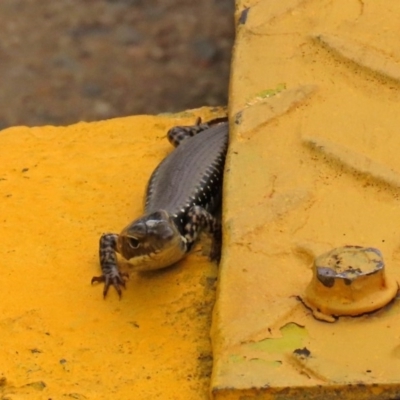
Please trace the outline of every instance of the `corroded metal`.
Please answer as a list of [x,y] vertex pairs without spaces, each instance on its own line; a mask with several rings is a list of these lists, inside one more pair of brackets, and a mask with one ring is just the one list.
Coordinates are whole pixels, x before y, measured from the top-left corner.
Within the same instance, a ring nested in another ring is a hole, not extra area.
[[337,316],[356,316],[377,310],[388,304],[396,295],[398,288],[397,283],[388,277],[385,271],[385,264],[381,252],[377,249],[372,247],[344,246],[332,250],[317,257],[313,266],[313,278],[306,290],[303,302],[312,309],[315,317],[326,321],[333,322]]

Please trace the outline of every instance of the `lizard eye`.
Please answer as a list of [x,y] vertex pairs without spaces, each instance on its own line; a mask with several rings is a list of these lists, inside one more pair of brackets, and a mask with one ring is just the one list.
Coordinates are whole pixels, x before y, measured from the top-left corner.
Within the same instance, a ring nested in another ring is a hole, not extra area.
[[135,249],[139,247],[139,243],[140,244],[138,239],[134,237],[128,237],[128,243],[131,248]]

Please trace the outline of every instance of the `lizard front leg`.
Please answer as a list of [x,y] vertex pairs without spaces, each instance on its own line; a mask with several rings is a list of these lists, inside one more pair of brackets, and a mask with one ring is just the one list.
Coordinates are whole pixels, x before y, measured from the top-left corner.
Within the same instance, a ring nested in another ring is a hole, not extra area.
[[122,296],[121,286],[125,288],[125,280],[128,276],[128,274],[119,271],[116,254],[118,235],[116,234],[108,233],[102,235],[100,239],[99,248],[100,265],[103,273],[101,276],[93,277],[91,281],[92,284],[96,282],[104,282],[103,297],[105,298],[111,285],[114,286],[120,297]]
[[190,250],[200,233],[204,230],[212,235],[212,246],[210,254],[210,259],[219,262],[222,242],[222,234],[220,218],[214,216],[202,207],[197,205],[190,208],[187,215],[187,220],[184,229],[184,236],[186,240],[188,252]]

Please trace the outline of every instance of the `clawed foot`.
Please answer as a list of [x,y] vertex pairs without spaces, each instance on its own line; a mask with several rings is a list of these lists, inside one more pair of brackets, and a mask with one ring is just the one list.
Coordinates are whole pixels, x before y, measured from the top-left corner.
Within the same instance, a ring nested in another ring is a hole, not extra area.
[[104,283],[103,297],[106,298],[110,286],[113,286],[116,290],[121,299],[122,294],[121,287],[126,288],[126,280],[129,276],[129,274],[125,272],[115,272],[111,274],[92,277],[91,284],[99,282],[100,283]]

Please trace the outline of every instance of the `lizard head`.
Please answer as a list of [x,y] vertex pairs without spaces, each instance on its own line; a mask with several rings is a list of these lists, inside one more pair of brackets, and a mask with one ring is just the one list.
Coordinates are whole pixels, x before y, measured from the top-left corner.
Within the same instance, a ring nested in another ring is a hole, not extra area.
[[117,250],[128,262],[132,266],[139,270],[146,270],[162,268],[169,266],[184,256],[185,252],[185,243],[172,218],[166,211],[161,210],[146,215],[134,221],[122,230],[119,236],[117,244]]

